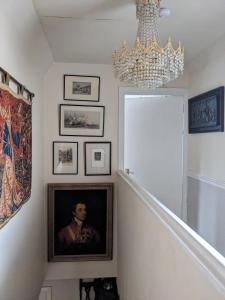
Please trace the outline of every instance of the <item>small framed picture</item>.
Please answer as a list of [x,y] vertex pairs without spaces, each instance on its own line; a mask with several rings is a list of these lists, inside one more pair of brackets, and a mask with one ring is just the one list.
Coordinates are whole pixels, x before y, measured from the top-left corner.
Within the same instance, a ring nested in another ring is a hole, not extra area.
[[113,233],[113,183],[57,183],[55,184],[48,184],[48,257],[49,261],[54,262],[85,261],[95,260],[98,261],[112,259]]
[[84,144],[85,158],[85,176],[96,176],[107,175],[111,175],[111,142],[85,142]]
[[190,99],[188,103],[189,109],[189,133],[192,134],[202,133],[217,132],[224,132],[224,88],[223,86],[207,92]]
[[60,142],[56,141],[54,142],[53,143],[53,174],[56,175],[77,175],[78,173],[78,143],[76,142]]
[[95,106],[73,105],[67,105],[61,104],[60,107],[59,130],[59,134],[63,136],[89,136],[100,137],[104,136],[104,118],[105,106]]
[[98,76],[89,76],[69,75],[64,75],[64,100],[85,101],[99,102],[100,92],[100,77]]

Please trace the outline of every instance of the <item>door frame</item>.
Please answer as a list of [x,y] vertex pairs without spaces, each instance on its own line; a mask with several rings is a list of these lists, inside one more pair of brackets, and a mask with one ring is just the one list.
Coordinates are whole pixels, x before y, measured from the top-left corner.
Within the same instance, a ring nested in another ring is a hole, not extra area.
[[183,127],[182,150],[182,172],[183,176],[182,193],[182,220],[186,222],[187,220],[187,175],[188,169],[187,165],[188,151],[188,103],[187,98],[188,100],[188,94],[186,89],[174,88],[161,88],[153,90],[147,89],[142,89],[126,87],[120,87],[119,90],[119,147],[118,151],[119,155],[118,158],[118,162],[119,170],[124,171],[124,133],[125,111],[125,97],[130,95],[151,96],[155,96],[159,95],[166,96],[179,96],[183,98]]

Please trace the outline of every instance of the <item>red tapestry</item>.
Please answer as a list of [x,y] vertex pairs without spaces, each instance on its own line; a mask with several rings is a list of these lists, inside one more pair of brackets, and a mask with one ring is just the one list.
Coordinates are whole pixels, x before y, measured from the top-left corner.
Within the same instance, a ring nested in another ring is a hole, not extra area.
[[6,223],[30,197],[31,191],[32,151],[32,123],[31,119],[32,111],[31,103],[24,99],[17,97],[1,84],[0,89],[0,227]]

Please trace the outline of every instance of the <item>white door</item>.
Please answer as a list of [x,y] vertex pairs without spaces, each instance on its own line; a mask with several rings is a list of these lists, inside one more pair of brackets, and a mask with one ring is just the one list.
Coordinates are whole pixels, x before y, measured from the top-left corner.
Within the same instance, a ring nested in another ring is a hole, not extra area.
[[183,173],[183,142],[184,120],[184,106],[183,97],[179,96],[149,96],[151,97],[126,96],[125,101],[124,114],[125,118],[124,125],[124,168],[134,172],[133,177],[152,194],[157,197],[160,201],[179,217],[183,216],[182,215]]

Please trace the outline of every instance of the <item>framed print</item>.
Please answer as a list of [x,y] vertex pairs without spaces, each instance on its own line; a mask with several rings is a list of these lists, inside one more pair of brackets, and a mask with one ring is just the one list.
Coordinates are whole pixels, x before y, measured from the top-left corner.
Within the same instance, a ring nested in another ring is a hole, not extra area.
[[99,102],[100,92],[100,77],[98,76],[89,76],[69,75],[64,75],[64,100],[85,101]]
[[60,104],[59,132],[60,135],[67,136],[89,136],[100,137],[104,136],[104,118],[105,106],[95,106],[73,105],[68,105]]
[[88,176],[96,176],[107,175],[111,175],[111,142],[85,142],[84,144],[85,158],[84,163],[85,161],[85,175]]
[[224,87],[220,87],[190,99],[189,100],[189,133],[196,133],[219,132],[224,132]]
[[48,184],[48,258],[50,262],[69,261],[112,260],[113,220],[113,183],[104,183],[62,184]]
[[55,141],[54,143],[53,141],[53,174],[56,175],[77,175],[78,173],[78,143],[76,142],[59,142]]

